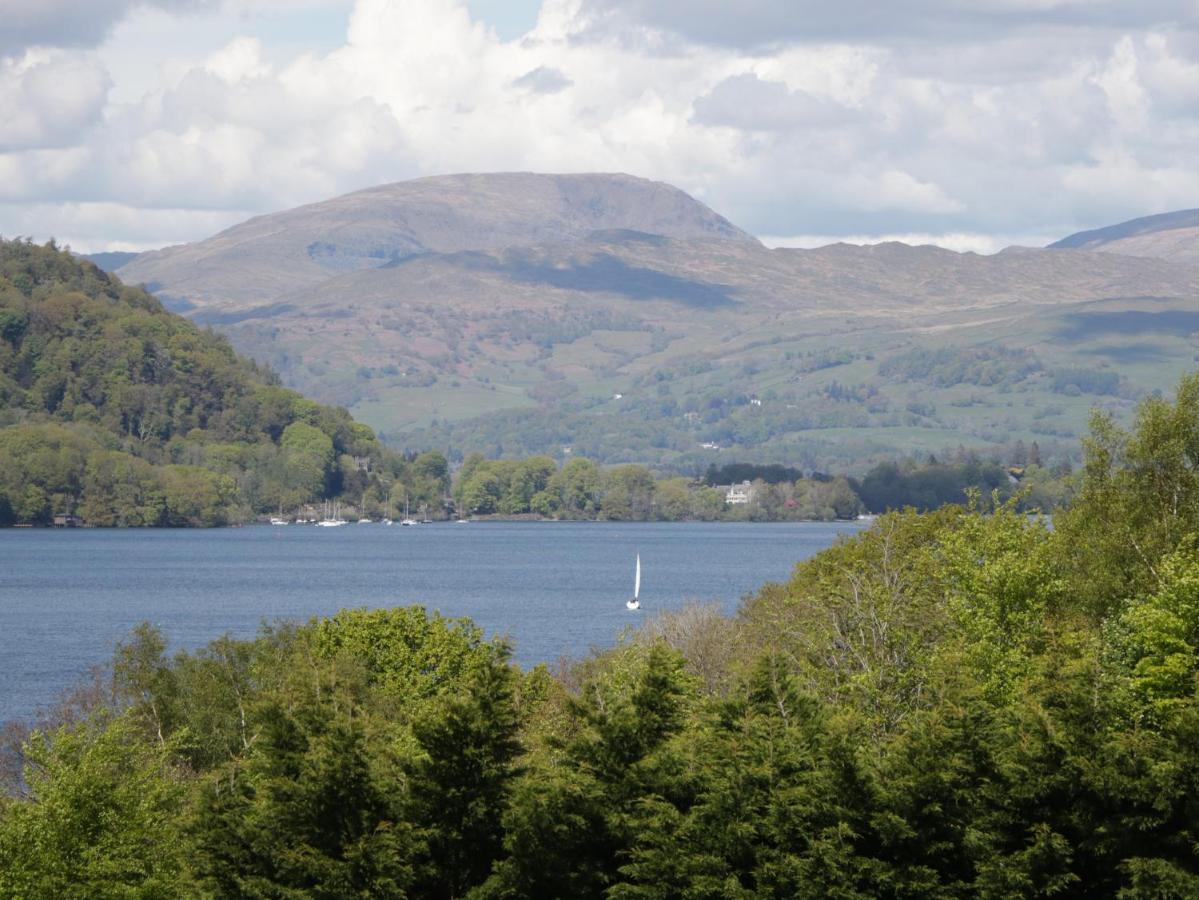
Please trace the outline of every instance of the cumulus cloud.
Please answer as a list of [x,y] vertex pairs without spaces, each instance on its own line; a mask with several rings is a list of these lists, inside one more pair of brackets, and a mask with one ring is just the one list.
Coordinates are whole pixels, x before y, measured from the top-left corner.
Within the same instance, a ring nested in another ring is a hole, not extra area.
[[83,131],[99,119],[110,84],[107,72],[95,59],[84,55],[30,50],[21,59],[0,59],[0,152],[13,150],[67,145],[79,139]]
[[763,80],[753,73],[743,73],[724,79],[694,103],[694,121],[703,125],[723,126],[746,130],[776,130],[800,127],[826,127],[844,124],[857,117],[853,110],[814,96],[802,90],[791,90],[785,83]]
[[76,0],[0,0],[0,21],[5,25],[0,31],[0,55],[12,55],[32,46],[91,47],[100,43],[120,20],[137,7],[152,6],[168,10],[196,9],[216,2],[216,0],[87,0],[81,3]]
[[[205,28],[226,22],[228,36],[191,58],[165,53],[144,84],[115,83],[86,51],[30,51],[0,64],[0,205],[0,231],[10,232],[19,207],[23,231],[71,240],[81,247],[146,246],[205,236],[220,224],[378,183],[453,171],[624,171],[677,184],[752,232],[776,235],[931,235],[951,246],[989,247],[1008,236],[1048,235],[1199,203],[1199,36],[1174,22],[1184,5],[1158,0],[1138,5],[1056,0],[928,0],[871,7],[874,22],[860,22],[863,0],[847,0],[833,11],[807,0],[750,0],[737,6],[713,1],[544,0],[536,26],[520,39],[504,40],[471,15],[463,0],[356,0],[343,39],[330,49],[282,56],[263,35],[243,31],[240,15],[208,12]],[[176,27],[172,47],[186,42],[190,19],[157,15],[154,28]],[[108,212],[109,236],[98,235],[96,210]],[[956,31],[949,39],[930,41],[934,26]],[[128,211],[145,210],[144,227]],[[242,6],[269,0],[225,0]]]

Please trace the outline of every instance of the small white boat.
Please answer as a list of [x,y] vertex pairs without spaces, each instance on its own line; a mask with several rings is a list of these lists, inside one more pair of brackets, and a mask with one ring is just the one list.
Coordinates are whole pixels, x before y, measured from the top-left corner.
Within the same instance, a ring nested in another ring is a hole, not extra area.
[[286,526],[290,523],[285,519],[277,517],[272,517],[270,520],[270,524],[273,526]]
[[456,520],[456,524],[470,524],[470,520],[465,518],[460,518]]
[[638,610],[640,607],[639,595],[641,578],[641,567],[639,553],[636,558],[635,575],[635,585],[633,598],[626,602],[626,608],[630,610]]
[[330,516],[329,502],[326,501],[325,517],[316,523],[319,527],[336,527],[346,525],[346,521],[340,517],[340,506],[339,502],[333,503],[332,512]]
[[372,520],[366,517],[358,519],[358,524],[371,524]]
[[387,518],[382,519],[382,524],[386,526],[390,526],[394,524],[392,519]]
[[403,526],[414,526],[420,524],[417,520],[410,518],[409,505],[407,495],[405,498],[405,515],[400,524]]

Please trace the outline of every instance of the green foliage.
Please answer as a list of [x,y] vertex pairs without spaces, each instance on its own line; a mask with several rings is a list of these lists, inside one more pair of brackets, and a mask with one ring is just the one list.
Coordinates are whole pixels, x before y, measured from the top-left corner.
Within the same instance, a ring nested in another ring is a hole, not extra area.
[[803,477],[801,470],[776,464],[770,465],[761,465],[746,463],[731,463],[717,467],[714,463],[709,466],[703,480],[710,486],[760,480],[771,485],[798,481]]
[[972,460],[961,463],[949,464],[931,462],[921,466],[910,465],[903,466],[893,462],[880,463],[868,472],[861,482],[853,484],[865,507],[873,513],[912,507],[922,511],[934,509],[945,505],[966,503],[967,491],[974,490],[987,499],[996,491],[1003,499],[1010,495],[1011,489],[1007,471],[999,464]]
[[420,868],[417,892],[429,896],[459,897],[488,878],[492,863],[502,855],[503,836],[502,817],[507,808],[510,782],[516,771],[515,760],[520,750],[518,735],[519,725],[513,693],[513,673],[502,656],[496,656],[471,674],[460,691],[437,709],[416,722],[414,731],[422,752],[412,767],[411,811],[427,846]]
[[1055,520],[1055,532],[1070,548],[1071,584],[1080,589],[1084,584],[1087,596],[1078,598],[1097,616],[1107,615],[1113,605],[1131,596],[1153,592],[1161,582],[1157,562],[1199,531],[1199,375],[1189,375],[1180,382],[1175,403],[1152,397],[1140,407],[1135,431],[1129,434],[1118,428],[1109,416],[1095,414],[1091,437],[1085,442],[1086,456],[1084,475],[1076,500]]
[[1199,645],[1199,561],[1193,549],[1187,548],[1163,558],[1159,568],[1159,588],[1150,595],[1131,599],[1109,626],[1108,641],[1119,663],[1122,687],[1129,693],[1130,713],[1135,719],[1158,725],[1168,721],[1179,711],[1186,709],[1195,687],[1197,661],[1194,648]]
[[318,658],[349,661],[360,668],[363,676],[384,694],[405,705],[422,701],[442,692],[454,690],[472,673],[505,652],[502,646],[484,642],[482,631],[467,620],[445,619],[435,612],[431,618],[421,606],[403,608],[343,610],[332,617],[315,620],[299,633],[300,639],[310,638],[313,651]]
[[129,718],[100,716],[87,723],[63,726],[49,733],[34,734],[26,746],[28,798],[22,801],[0,801],[0,896],[86,898],[130,897],[163,898],[182,895],[188,882],[189,857],[179,827],[185,801],[184,781],[170,762],[170,748],[139,740],[139,730]]
[[946,606],[964,648],[965,661],[974,668],[983,691],[1001,693],[1012,689],[1036,653],[1043,649],[1044,627],[1061,604],[1064,589],[1062,579],[1048,542],[1048,524],[1017,512],[1013,502],[998,507],[990,516],[968,515],[960,517],[954,528],[943,535],[936,550],[940,572],[946,587]]
[[483,896],[597,896],[618,882],[621,863],[640,838],[644,803],[652,802],[670,775],[668,740],[683,728],[691,686],[683,671],[683,659],[659,644],[642,651],[636,649],[585,683],[579,697],[568,702],[569,725],[562,737],[555,740],[549,758],[537,762],[514,788],[512,806],[504,821],[509,857],[497,866],[496,875],[487,883]]
[[368,734],[352,702],[334,680],[318,694],[303,692],[287,697],[265,697],[256,714],[256,739],[240,767],[205,782],[200,792],[198,814],[193,837],[198,849],[197,870],[202,888],[218,896],[241,897],[311,896],[328,898],[354,896],[402,897],[412,878],[413,839],[402,823],[396,795],[389,790],[396,776],[386,766],[372,765]]
[[1058,369],[1053,372],[1053,389],[1059,393],[1076,395],[1081,394],[1115,395],[1118,391],[1122,383],[1119,374],[1113,371],[1081,368]]
[[940,387],[950,387],[961,384],[987,386],[1018,383],[1041,369],[1041,364],[1034,354],[1025,350],[1016,350],[1000,346],[983,346],[970,348],[941,348],[933,350],[917,349],[898,355],[880,364],[879,373],[884,376],[923,382]]
[[[278,386],[274,375],[235,354],[226,340],[165,311],[154,298],[49,245],[0,241],[0,426],[0,494],[5,518],[28,524],[48,524],[54,514],[76,514],[95,526],[217,525],[347,492],[356,500],[372,484],[382,496],[407,464],[383,449],[370,429],[353,421],[346,411],[322,406]],[[342,455],[369,462],[365,476],[355,462],[348,478],[336,464]],[[445,479],[435,460],[425,459],[420,471]]]

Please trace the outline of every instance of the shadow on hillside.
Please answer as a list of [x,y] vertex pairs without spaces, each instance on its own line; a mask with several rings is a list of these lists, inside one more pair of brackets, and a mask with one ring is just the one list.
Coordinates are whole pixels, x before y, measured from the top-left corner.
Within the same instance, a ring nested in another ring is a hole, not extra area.
[[651,269],[630,266],[618,258],[608,254],[599,254],[584,262],[559,266],[513,260],[500,261],[482,254],[471,254],[467,263],[471,268],[497,273],[522,284],[545,285],[561,289],[592,293],[610,293],[636,300],[665,300],[698,309],[716,309],[739,304],[727,286],[683,278]]
[[1063,324],[1055,333],[1062,339],[1075,341],[1105,335],[1124,335],[1153,333],[1185,336],[1199,330],[1199,311],[1173,310],[1154,312],[1129,310],[1125,311],[1072,313],[1062,317]]

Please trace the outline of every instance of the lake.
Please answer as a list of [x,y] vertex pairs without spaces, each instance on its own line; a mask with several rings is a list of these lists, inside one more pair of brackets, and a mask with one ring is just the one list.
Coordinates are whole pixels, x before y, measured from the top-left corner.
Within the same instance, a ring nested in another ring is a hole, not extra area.
[[[613,645],[622,630],[659,610],[675,609],[692,600],[718,601],[730,613],[741,597],[768,581],[786,580],[795,564],[862,527],[859,523],[604,523],[474,522],[403,527],[378,525],[257,527],[205,530],[0,530],[0,721],[30,716],[76,682],[91,666],[109,660],[114,644],[147,619],[162,630],[175,648],[195,648],[227,632],[239,637],[252,637],[264,620],[305,619],[347,607],[420,604],[449,616],[469,616],[489,633],[511,637],[517,662],[526,666]],[[627,612],[637,552],[643,561],[642,612]]]

